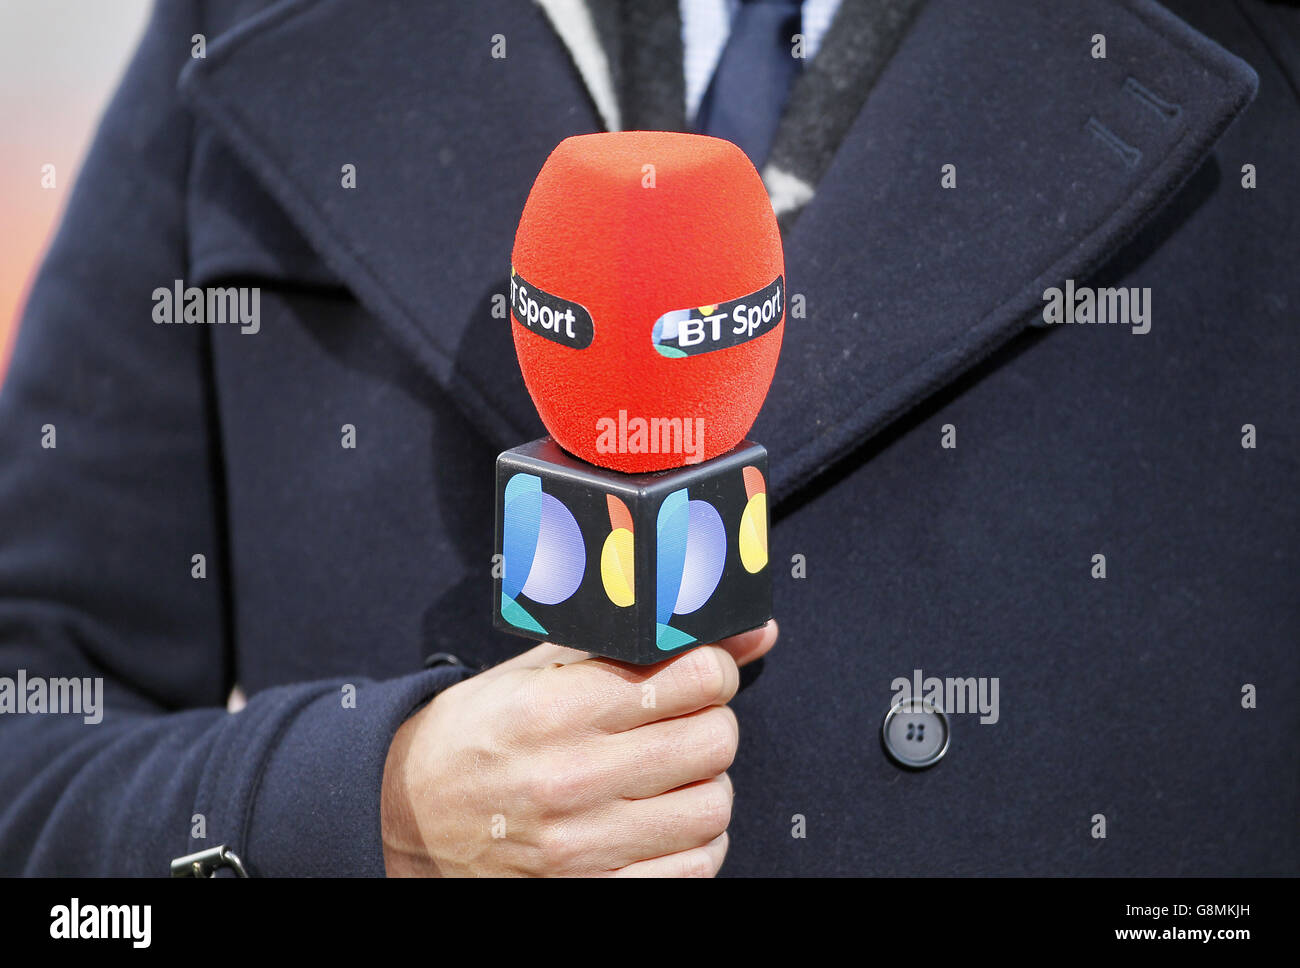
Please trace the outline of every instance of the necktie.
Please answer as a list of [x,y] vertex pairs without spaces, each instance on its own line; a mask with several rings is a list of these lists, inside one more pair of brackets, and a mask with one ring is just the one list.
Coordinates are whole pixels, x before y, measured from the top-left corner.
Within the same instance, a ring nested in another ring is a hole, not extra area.
[[698,132],[732,141],[737,144],[760,170],[768,155],[791,87],[800,67],[800,61],[792,55],[792,35],[800,30],[800,0],[744,0],[732,24],[730,34],[700,107],[695,126]]

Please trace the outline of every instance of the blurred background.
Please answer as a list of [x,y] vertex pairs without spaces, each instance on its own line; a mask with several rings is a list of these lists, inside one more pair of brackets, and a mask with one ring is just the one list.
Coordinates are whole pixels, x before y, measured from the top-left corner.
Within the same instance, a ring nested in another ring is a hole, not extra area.
[[[0,381],[6,367],[21,308],[33,274],[54,231],[99,118],[122,73],[142,31],[153,0],[0,0]],[[54,187],[43,187],[43,167],[53,165]]]

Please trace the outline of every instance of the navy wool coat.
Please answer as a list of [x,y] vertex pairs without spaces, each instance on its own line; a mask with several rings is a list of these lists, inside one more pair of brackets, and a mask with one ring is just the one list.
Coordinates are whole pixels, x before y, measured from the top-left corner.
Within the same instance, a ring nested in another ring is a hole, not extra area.
[[[789,319],[776,381],[751,436],[770,450],[778,647],[743,679],[729,873],[1209,874],[1300,870],[1296,350],[1300,349],[1298,15],[1268,2],[932,0],[915,19],[785,242],[789,291],[806,297],[806,317]],[[104,718],[0,713],[0,872],[166,874],[170,858],[225,842],[255,875],[383,874],[378,796],[386,748],[402,720],[443,688],[531,644],[489,630],[492,464],[498,451],[542,434],[492,297],[506,291],[513,232],[534,175],[559,140],[602,128],[592,97],[542,10],[522,0],[437,5],[353,0],[217,3],[162,0],[97,137],[29,301],[0,400],[0,677],[102,677]],[[952,710],[949,752],[930,770],[903,771],[884,754],[879,733],[900,676],[998,680],[998,721]],[[1045,291],[1066,284],[1150,288],[1150,327],[1041,325]],[[153,292],[176,284],[259,288],[259,328],[155,323]],[[454,652],[466,665],[425,668],[435,652]],[[237,683],[249,702],[233,715],[225,703]],[[507,58],[489,56],[496,33],[508,36]],[[207,37],[207,57],[191,57],[193,34]],[[1107,57],[1090,56],[1095,33],[1106,35]]]

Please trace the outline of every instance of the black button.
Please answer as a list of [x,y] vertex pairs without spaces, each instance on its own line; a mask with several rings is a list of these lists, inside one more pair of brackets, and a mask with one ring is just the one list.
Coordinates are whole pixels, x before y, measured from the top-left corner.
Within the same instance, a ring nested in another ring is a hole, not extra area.
[[931,702],[918,698],[901,699],[890,708],[882,726],[882,743],[889,756],[898,764],[911,769],[923,769],[936,763],[947,753],[950,738],[949,721],[945,713]]

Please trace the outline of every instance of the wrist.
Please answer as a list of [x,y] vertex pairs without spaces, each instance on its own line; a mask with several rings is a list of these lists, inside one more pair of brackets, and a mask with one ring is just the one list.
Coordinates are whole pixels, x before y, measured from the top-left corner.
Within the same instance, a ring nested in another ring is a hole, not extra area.
[[410,793],[408,765],[412,755],[413,737],[421,710],[410,717],[398,728],[390,745],[385,761],[381,789],[381,832],[386,876],[393,877],[428,875],[428,871],[421,870],[422,866],[429,866],[427,856],[421,845],[418,826]]

